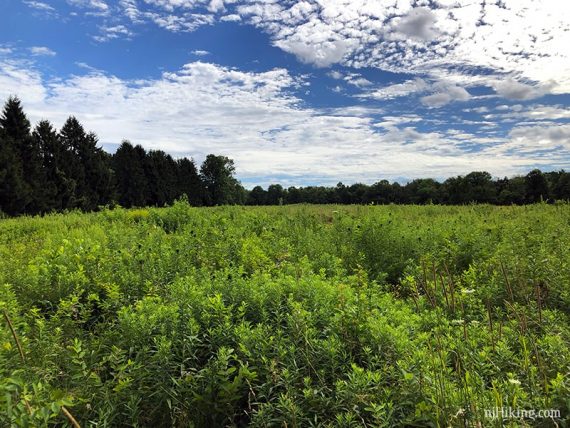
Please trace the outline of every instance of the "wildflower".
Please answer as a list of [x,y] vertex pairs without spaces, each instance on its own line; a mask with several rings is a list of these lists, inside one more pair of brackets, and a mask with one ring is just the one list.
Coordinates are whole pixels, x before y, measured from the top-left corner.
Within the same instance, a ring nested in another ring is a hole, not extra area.
[[451,321],[451,324],[456,325],[461,325],[465,322],[464,321],[463,319],[455,319]]
[[519,385],[522,383],[519,380],[515,379],[511,379],[513,378],[509,379],[509,382],[514,385]]
[[460,291],[464,294],[471,294],[475,292],[475,290],[473,289],[463,289]]

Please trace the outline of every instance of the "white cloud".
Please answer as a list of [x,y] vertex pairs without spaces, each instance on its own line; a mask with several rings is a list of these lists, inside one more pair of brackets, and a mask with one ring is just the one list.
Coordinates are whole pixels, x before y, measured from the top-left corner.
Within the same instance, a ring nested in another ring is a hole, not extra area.
[[[314,37],[301,34],[294,34],[284,40],[275,41],[276,46],[289,53],[294,54],[297,58],[303,62],[316,65],[318,67],[326,67],[341,61],[351,48],[351,42],[342,39],[332,40],[327,37],[322,37],[321,34],[315,33]],[[308,43],[307,38],[313,38]]]
[[430,107],[441,107],[450,103],[454,101],[466,101],[470,99],[470,94],[463,88],[456,86],[436,85],[437,92],[431,95],[425,96],[421,98],[422,103]]
[[225,10],[224,4],[224,0],[211,0],[209,4],[207,9],[211,12],[217,12]]
[[510,135],[512,139],[512,146],[518,146],[520,150],[523,148],[527,151],[532,151],[560,146],[570,151],[570,124],[557,124],[549,126],[525,126],[517,127],[510,131]]
[[[570,44],[570,3],[545,0],[511,0],[480,2],[465,0],[432,2],[411,0],[293,0],[285,2],[272,0],[119,0],[118,9],[133,23],[153,22],[163,28],[175,32],[189,32],[218,21],[242,21],[258,27],[270,35],[272,44],[297,57],[300,61],[320,67],[327,67],[338,63],[352,68],[373,67],[397,73],[411,73],[432,80],[443,80],[461,87],[483,85],[495,88],[499,96],[514,99],[527,100],[549,93],[570,93],[570,55],[567,48]],[[107,4],[101,0],[67,0],[72,3],[106,10]],[[445,96],[437,94],[430,98],[443,103]]]
[[549,92],[549,90],[552,85],[532,85],[523,83],[508,77],[507,79],[497,82],[494,86],[495,91],[502,97],[515,100],[528,100],[537,98],[542,96]]
[[[470,82],[498,88],[498,94],[517,99],[528,99],[544,93],[570,93],[570,59],[567,47],[570,43],[570,3],[532,0],[511,0],[498,2],[446,1],[431,3],[408,0],[379,0],[375,2],[364,0],[329,0],[316,3],[304,1],[282,2],[251,0],[245,5],[238,6],[237,10],[243,18],[270,34],[274,45],[297,56],[301,61],[323,67],[338,63],[352,67],[376,67],[387,71],[426,74],[432,76],[453,73],[464,80],[463,86]],[[495,75],[491,79],[487,73],[479,74],[481,69],[488,69]],[[512,76],[503,83],[499,82],[506,75]],[[521,86],[531,83],[534,89]]]
[[204,25],[210,25],[214,23],[214,19],[212,15],[203,14],[185,13],[180,15],[172,14],[167,14],[167,15],[156,13],[146,12],[144,17],[149,19],[158,26],[173,32],[192,32]]
[[55,10],[53,7],[46,3],[40,1],[28,0],[24,0],[23,3],[29,7],[40,11],[47,12],[54,12]]
[[[420,130],[414,126],[425,120],[418,115],[388,116],[380,110],[362,106],[334,109],[315,109],[303,107],[300,99],[290,94],[304,83],[282,68],[259,73],[246,72],[213,64],[192,62],[175,72],[169,72],[155,80],[131,81],[94,71],[64,80],[45,80],[26,63],[0,61],[0,96],[5,99],[18,87],[26,110],[34,122],[45,117],[60,127],[70,113],[76,115],[87,129],[97,131],[103,144],[117,144],[125,137],[148,148],[162,149],[178,156],[194,156],[200,161],[208,153],[223,154],[235,159],[240,178],[255,182],[255,177],[271,174],[290,176],[294,184],[300,184],[309,176],[318,174],[322,183],[334,183],[340,179],[344,181],[373,181],[379,178],[434,176],[434,170],[441,176],[463,174],[483,166],[493,174],[512,174],[538,164],[561,164],[568,156],[555,144],[544,146],[552,151],[544,158],[530,158],[518,153],[498,153],[496,147],[513,143],[491,138],[476,140],[485,147],[477,151],[465,151],[466,135]],[[567,130],[548,130],[548,139],[561,141]],[[526,135],[535,135],[540,131],[525,128]],[[376,115],[383,115],[382,123],[372,118]],[[514,142],[520,134],[512,132]]]
[[343,78],[344,76],[341,72],[337,71],[331,71],[327,73],[328,76],[334,79],[338,80]]
[[205,56],[210,55],[210,52],[205,50],[193,50],[191,53],[196,56]]
[[83,8],[94,9],[100,12],[105,12],[105,13],[109,11],[109,6],[105,1],[101,0],[66,0],[70,5]]
[[399,20],[395,27],[397,32],[396,37],[410,37],[426,41],[430,41],[438,36],[438,31],[433,27],[437,20],[437,19],[434,13],[429,8],[413,8],[408,14]]
[[225,15],[220,18],[221,21],[224,22],[237,22],[241,21],[241,16],[238,14],[231,14],[229,15]]
[[570,119],[570,109],[559,105],[540,105],[542,104],[523,106],[519,104],[510,106],[504,105],[497,106],[496,110],[499,113],[490,113],[485,115],[484,118],[488,120],[493,120],[499,122],[516,122],[520,120],[535,122],[547,121],[549,122]]
[[368,87],[372,85],[372,82],[358,74],[351,74],[345,77],[345,81],[350,84],[359,88],[363,88]]
[[47,47],[43,47],[35,46],[37,47],[33,47],[29,48],[30,53],[34,56],[47,56],[51,57],[56,56],[56,52]]
[[470,100],[471,96],[466,89],[451,83],[444,81],[429,82],[423,79],[417,78],[411,80],[362,93],[357,97],[364,98],[368,98],[380,100],[388,100],[400,97],[423,94],[429,92],[431,94],[421,97],[421,101],[425,106],[437,108],[441,107],[455,101],[465,101]]
[[93,39],[98,42],[105,42],[119,38],[124,37],[129,38],[135,34],[124,25],[120,25],[110,26],[104,25],[99,27],[100,33],[99,35],[93,36]]
[[382,100],[387,100],[412,94],[425,92],[431,87],[424,79],[416,78],[417,79],[405,81],[406,82],[391,85],[378,89],[368,93],[362,94],[362,97],[367,97]]
[[[0,100],[5,100],[12,95],[16,95],[27,102],[33,105],[41,105],[47,94],[47,91],[45,87],[40,74],[36,71],[28,67],[20,62],[7,59],[9,60],[0,60]],[[28,109],[27,112],[31,114],[35,113]]]
[[383,128],[388,129],[393,129],[403,124],[416,123],[424,121],[420,116],[416,115],[403,115],[401,116],[386,116],[382,117],[382,122],[375,123],[374,126]]

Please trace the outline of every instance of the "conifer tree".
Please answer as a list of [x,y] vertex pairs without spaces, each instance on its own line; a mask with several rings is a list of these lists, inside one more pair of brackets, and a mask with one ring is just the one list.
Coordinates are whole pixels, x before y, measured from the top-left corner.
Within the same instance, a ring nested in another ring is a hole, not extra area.
[[160,150],[150,150],[147,155],[145,165],[145,172],[147,179],[150,200],[149,203],[156,206],[162,206],[173,202],[176,197],[177,178],[176,173],[177,167],[176,163],[171,156]]
[[135,147],[128,141],[123,142],[113,156],[113,165],[115,184],[118,200],[120,205],[125,207],[140,206],[146,205],[146,199],[147,180],[145,175],[144,164],[146,156],[146,151],[140,145]]
[[177,197],[184,195],[186,195],[190,204],[194,206],[200,206],[203,202],[203,191],[202,184],[196,165],[192,159],[184,158],[177,160],[177,181],[178,193]]
[[29,202],[30,194],[28,186],[24,181],[19,154],[14,148],[13,140],[5,135],[2,129],[0,129],[0,213],[11,215],[17,215],[26,213],[26,208]]
[[7,214],[14,215],[27,212],[33,197],[31,188],[25,177],[23,154],[28,152],[24,146],[29,139],[30,123],[23,111],[20,100],[15,97],[10,97],[4,107],[0,119],[0,210]]
[[66,121],[59,134],[60,139],[64,149],[63,154],[64,154],[62,166],[63,171],[66,177],[70,182],[72,191],[66,208],[84,208],[86,204],[85,183],[85,171],[83,167],[79,153],[86,137],[84,129],[75,117],[70,116]]

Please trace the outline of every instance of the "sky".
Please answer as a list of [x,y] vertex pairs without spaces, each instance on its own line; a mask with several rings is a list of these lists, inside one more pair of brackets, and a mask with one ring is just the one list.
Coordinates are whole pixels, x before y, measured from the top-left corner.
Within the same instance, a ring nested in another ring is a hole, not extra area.
[[485,170],[495,177],[512,176],[538,167],[544,171],[570,169],[570,2],[561,0],[209,0],[0,0],[0,103],[17,94],[33,124],[48,118],[58,129],[71,113],[89,130],[97,133],[101,146],[112,153],[123,140],[168,152],[175,157],[188,156],[200,163],[209,152],[234,159],[238,177],[246,187],[276,183],[287,186],[371,183],[384,179],[402,182],[421,177],[443,178]]

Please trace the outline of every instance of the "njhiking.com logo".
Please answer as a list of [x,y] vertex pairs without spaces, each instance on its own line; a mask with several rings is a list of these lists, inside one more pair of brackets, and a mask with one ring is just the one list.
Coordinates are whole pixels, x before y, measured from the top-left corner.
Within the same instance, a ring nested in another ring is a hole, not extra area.
[[484,412],[486,418],[494,420],[501,419],[529,419],[533,420],[540,419],[561,419],[561,414],[559,409],[525,409],[509,407],[496,407],[489,409],[485,409]]

